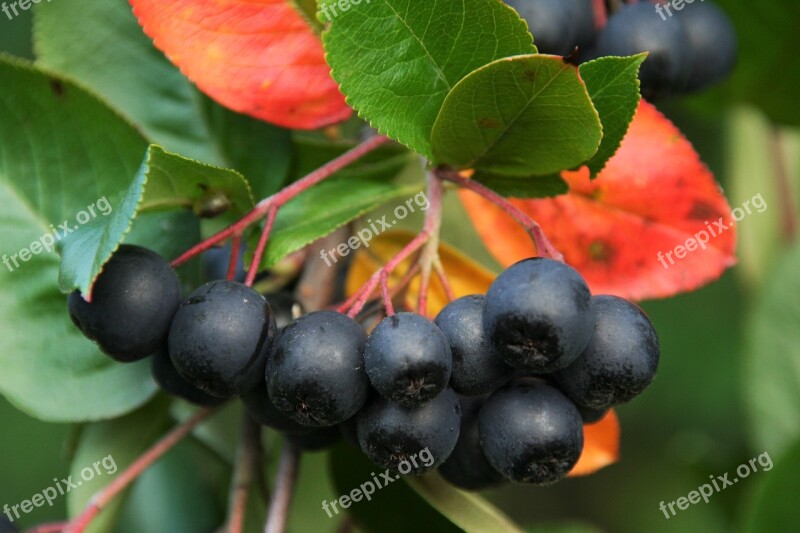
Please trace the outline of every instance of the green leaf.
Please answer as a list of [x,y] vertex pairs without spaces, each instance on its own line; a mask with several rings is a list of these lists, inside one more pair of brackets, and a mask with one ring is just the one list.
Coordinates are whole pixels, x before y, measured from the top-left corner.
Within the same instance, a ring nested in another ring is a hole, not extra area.
[[236,216],[241,215],[254,206],[252,195],[247,181],[239,174],[233,171],[207,165],[166,152],[153,144],[148,150],[144,161],[127,192],[107,219],[81,227],[64,241],[59,283],[62,292],[68,292],[76,288],[84,294],[90,294],[92,284],[104,265],[123,240],[139,213],[171,209],[192,208],[199,213],[220,202],[229,206],[226,214]]
[[75,77],[106,98],[141,129],[149,139],[169,150],[213,164],[226,164],[221,154],[217,151],[211,130],[200,113],[200,94],[186,78],[156,49],[140,27],[127,0],[60,0],[35,5],[34,43],[38,59],[42,64]]
[[556,56],[530,55],[498,60],[477,70],[460,81],[448,95],[434,125],[432,138],[435,161],[459,168],[475,168],[486,172],[521,177],[552,174],[581,164],[596,152],[602,137],[602,126],[577,69]]
[[538,177],[534,176],[526,178],[496,174],[477,173],[473,178],[498,193],[506,197],[521,198],[537,198],[557,196],[569,192],[569,185],[558,175],[554,174]]
[[[67,492],[67,507],[71,518],[78,516],[86,507],[95,493],[108,485],[161,436],[168,429],[167,400],[161,397],[139,410],[124,417],[109,421],[90,424],[84,428],[70,470],[71,482],[77,486]],[[112,530],[128,491],[108,503],[86,531],[90,533],[97,533]]]
[[632,121],[640,100],[638,71],[647,54],[641,54],[628,57],[604,57],[582,64],[579,69],[580,75],[586,85],[590,97],[599,115],[603,129],[603,137],[598,151],[587,163],[591,172],[591,177],[596,176],[605,166],[607,162],[617,151]]
[[[329,234],[341,226],[378,207],[393,200],[404,201],[421,191],[420,185],[398,185],[383,179],[375,179],[359,177],[344,177],[325,181],[303,193],[285,205],[278,213],[263,264],[269,266],[274,264],[287,255]],[[419,164],[413,162],[409,165]]]
[[763,483],[760,487],[747,514],[745,526],[742,530],[748,533],[771,533],[779,531],[792,531],[797,529],[797,508],[795,495],[800,494],[800,439],[790,447],[788,451],[773,463],[772,458],[778,455],[770,451],[758,456],[759,462],[763,456],[768,467],[772,463],[770,470],[765,470],[760,461],[757,465],[759,469],[759,478],[763,477]]
[[[39,418],[52,421],[91,420],[120,415],[142,404],[156,389],[146,362],[123,366],[104,356],[79,333],[67,316],[65,300],[57,285],[59,259],[52,247],[44,248],[42,242],[49,243],[56,225],[72,226],[78,214],[96,206],[101,199],[125,191],[146,147],[146,141],[125,121],[96,98],[72,82],[33,67],[29,63],[0,57],[0,116],[0,194],[2,233],[0,237],[0,252],[9,262],[0,267],[0,373],[0,391],[20,409]],[[165,236],[179,239],[168,230]]]
[[462,491],[450,485],[437,473],[419,477],[406,477],[406,482],[431,505],[456,525],[467,532],[494,533],[520,533],[524,531],[508,517],[485,499],[475,494]]
[[745,352],[744,389],[750,413],[750,421],[758,447],[776,455],[783,453],[800,435],[800,331],[797,326],[800,322],[800,278],[797,274],[800,270],[800,245],[796,245],[777,265],[758,295],[754,311],[747,327],[747,348]]
[[[354,502],[347,510],[354,518],[361,530],[385,533],[406,533],[410,531],[435,531],[439,533],[456,533],[462,530],[431,507],[422,497],[401,480],[395,480],[390,483],[382,480],[381,472],[358,450],[351,445],[342,443],[332,449],[328,464],[337,493],[332,493],[325,499],[329,504],[343,495],[347,495],[369,482],[375,489],[369,500],[362,498],[360,502]],[[374,478],[379,480],[380,488],[375,487]],[[369,491],[369,485],[364,488]],[[331,515],[336,516],[331,509]],[[393,477],[397,474],[388,474]]]
[[430,139],[432,127],[446,96],[459,81],[470,72],[496,59],[536,52],[526,25],[510,7],[496,0],[374,0],[355,5],[346,11],[339,11],[338,0],[321,0],[320,5],[321,15],[330,20],[330,27],[322,36],[334,79],[338,82],[350,105],[376,129],[429,158],[432,154]]

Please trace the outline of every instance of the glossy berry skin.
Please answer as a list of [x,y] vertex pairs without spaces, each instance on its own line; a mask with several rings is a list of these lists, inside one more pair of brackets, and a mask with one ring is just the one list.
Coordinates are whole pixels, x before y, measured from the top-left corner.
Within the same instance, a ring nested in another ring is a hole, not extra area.
[[514,369],[505,363],[495,351],[484,334],[482,322],[484,297],[480,295],[471,295],[454,300],[441,311],[434,321],[446,336],[452,353],[452,372],[449,385],[458,393],[465,395],[478,395],[492,392],[512,378]]
[[736,62],[738,51],[737,39],[734,27],[726,14],[718,7],[709,1],[686,4],[685,9],[678,15],[688,35],[688,44],[693,58],[691,73],[689,77],[687,90],[692,91],[700,90],[724,80],[732,71]]
[[401,405],[410,406],[418,406],[430,400],[446,388],[452,372],[452,356],[446,336],[435,324],[423,316],[413,313],[400,313],[383,319],[370,335],[366,345],[364,356],[367,374],[373,387],[383,396]]
[[130,362],[142,359],[159,350],[166,340],[171,321],[181,301],[181,287],[177,276],[167,261],[155,252],[138,246],[122,245],[104,266],[92,289],[91,303],[86,302],[76,290],[67,298],[70,317],[86,337],[96,342],[100,349],[117,361]]
[[642,94],[649,100],[671,95],[684,89],[692,69],[692,58],[689,43],[689,35],[685,29],[681,17],[672,17],[666,22],[655,13],[653,4],[646,2],[623,5],[619,10],[610,17],[607,25],[598,36],[596,51],[598,56],[628,56],[647,51],[649,55],[642,65],[639,74]]
[[553,376],[561,389],[577,404],[594,409],[605,409],[629,401],[643,391],[653,380],[657,369],[660,353],[659,342],[654,328],[649,319],[639,307],[629,301],[613,296],[597,296],[593,298],[598,317],[593,336],[586,349],[579,359],[566,368],[557,372]]
[[485,400],[483,397],[461,397],[462,414],[460,434],[457,444],[450,456],[439,468],[439,473],[450,483],[464,490],[481,490],[501,483],[504,479],[502,475],[494,469],[485,457],[480,441],[478,418],[478,414]]
[[544,258],[533,258],[521,261],[511,266],[497,277],[490,287],[484,301],[483,324],[485,334],[505,362],[514,367],[535,374],[547,373],[566,366],[576,359],[587,344],[592,333],[595,319],[589,288],[581,276],[573,269],[564,263]]
[[151,362],[151,369],[154,379],[161,389],[167,393],[173,396],[179,397],[194,404],[202,406],[215,406],[220,405],[226,400],[212,396],[195,387],[183,378],[173,365],[168,353],[168,351],[165,347],[153,354]]
[[169,353],[172,361],[178,371],[189,383],[213,396],[224,398],[237,396],[255,388],[263,375],[266,353],[276,330],[271,310],[264,297],[249,287],[234,281],[219,280],[207,283],[191,293],[175,315],[169,334]]
[[576,407],[557,389],[540,380],[527,378],[515,381],[495,392],[482,407],[478,419],[481,444],[488,462],[507,479],[516,482],[547,485],[563,479],[577,462],[582,451],[584,442],[581,416]]
[[572,52],[576,46],[582,47],[590,44],[594,38],[595,34],[592,5],[592,0],[506,0],[507,4],[514,8],[527,23],[530,31],[533,35],[538,51],[545,54],[566,55]]
[[[402,466],[401,473],[419,475],[434,469],[447,459],[455,447],[459,436],[461,411],[459,399],[455,392],[448,388],[430,401],[419,407],[404,407],[388,400],[379,395],[374,396],[357,416],[357,431],[360,448],[368,458],[380,467],[395,470]],[[416,458],[416,464],[411,460],[412,456],[417,457],[426,447],[432,458],[424,463],[420,458]]]
[[278,431],[289,433],[302,433],[307,432],[311,429],[291,419],[275,407],[268,395],[266,384],[264,380],[260,380],[259,385],[254,389],[242,395],[241,399],[248,413],[255,421],[264,426],[269,427]]
[[266,381],[269,395],[274,405],[286,415],[302,425],[317,427],[324,427],[336,425],[355,415],[368,399],[369,383],[364,367],[363,356],[366,334],[361,326],[352,319],[343,314],[331,311],[319,311],[302,316],[285,327],[274,341],[266,367]]

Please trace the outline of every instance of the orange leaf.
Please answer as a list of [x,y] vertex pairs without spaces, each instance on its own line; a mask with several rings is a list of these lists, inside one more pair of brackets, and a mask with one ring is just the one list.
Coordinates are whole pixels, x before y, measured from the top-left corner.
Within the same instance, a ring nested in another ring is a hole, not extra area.
[[[713,176],[680,131],[651,105],[643,101],[619,150],[595,180],[590,182],[588,168],[562,174],[571,187],[569,193],[555,198],[511,201],[540,224],[551,241],[564,254],[566,262],[581,272],[595,294],[612,294],[637,300],[664,297],[695,289],[717,278],[735,262],[736,233],[730,222],[732,218],[730,207],[715,182]],[[461,198],[482,240],[502,265],[510,265],[521,259],[536,255],[536,250],[526,233],[503,211],[470,191],[461,191]],[[706,248],[685,252],[685,257],[678,258],[675,248],[704,231],[709,237]],[[720,218],[728,230],[721,233],[715,224]],[[719,234],[713,237],[708,230],[709,226]]]
[[[359,249],[350,267],[346,283],[346,292],[349,297],[365,283],[374,272],[378,270],[402,249],[415,235],[405,231],[392,231],[384,234],[373,240],[367,249]],[[445,272],[456,297],[474,294],[485,294],[496,275],[476,263],[448,245],[440,244],[439,253]],[[434,318],[448,302],[445,292],[434,273],[431,280],[428,303],[428,318]],[[418,275],[409,285],[403,301],[406,308],[415,309],[420,284]],[[413,253],[411,258],[401,263],[392,275],[389,281],[390,288],[398,284],[410,267],[415,257]]]
[[145,32],[175,65],[204,92],[226,107],[281,126],[299,129],[314,129],[347,119],[351,113],[330,74],[320,39],[288,0],[129,0]]
[[614,410],[610,410],[601,420],[593,424],[584,424],[584,448],[578,462],[569,473],[569,477],[589,475],[616,462],[619,457],[620,427],[618,419]]

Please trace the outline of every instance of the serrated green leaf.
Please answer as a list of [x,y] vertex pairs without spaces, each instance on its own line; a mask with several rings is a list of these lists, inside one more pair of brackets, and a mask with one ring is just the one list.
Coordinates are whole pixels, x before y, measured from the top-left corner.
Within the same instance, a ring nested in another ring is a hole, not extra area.
[[322,35],[334,79],[338,82],[350,105],[375,128],[429,158],[432,154],[430,136],[433,125],[446,96],[459,80],[472,71],[496,59],[536,52],[526,25],[510,7],[496,0],[374,0],[355,5],[346,11],[339,11],[338,0],[321,0],[320,5],[321,16],[330,21],[330,27]]
[[[332,449],[328,465],[337,492],[325,499],[329,504],[343,495],[348,495],[363,484],[370,483],[375,486],[373,478],[377,478],[382,485],[375,489],[369,501],[363,499],[359,502],[354,502],[347,510],[361,529],[368,532],[377,531],[384,533],[406,533],[410,531],[435,531],[439,533],[454,533],[463,531],[436,511],[417,493],[400,479],[387,483],[381,476],[381,471],[358,450],[351,445],[342,443]],[[400,508],[404,512],[396,512]],[[319,511],[324,514],[324,510]]]
[[108,100],[141,129],[151,141],[175,152],[213,164],[225,164],[222,154],[216,149],[212,132],[200,113],[200,95],[190,82],[163,55],[144,34],[135,17],[127,0],[60,0],[35,5],[34,43],[38,61],[49,67],[79,79]]
[[511,176],[547,175],[577,166],[587,160],[596,152],[602,137],[602,126],[576,67],[564,62],[560,57],[544,55],[529,55],[497,60],[473,72],[460,81],[447,96],[433,128],[432,139],[435,161],[459,168],[473,168],[487,172]]
[[[380,206],[393,200],[403,201],[420,192],[420,184],[398,185],[383,178],[373,178],[361,176],[352,176],[328,180],[303,193],[288,203],[279,211],[264,259],[264,266],[272,265],[289,254],[329,234],[339,227]],[[419,161],[410,161],[409,167],[419,165]]]
[[800,331],[797,326],[800,322],[800,278],[797,274],[800,270],[800,245],[795,245],[779,263],[760,292],[757,303],[748,325],[747,344],[743,385],[750,413],[750,421],[758,447],[776,455],[783,453],[790,445],[800,437]]
[[202,212],[206,203],[219,201],[229,205],[226,215],[235,217],[243,214],[253,207],[254,203],[248,183],[242,176],[234,171],[204,164],[169,153],[157,146],[151,145],[139,170],[127,191],[111,214],[105,219],[80,227],[63,242],[62,261],[59,276],[59,284],[62,291],[67,292],[77,288],[84,294],[90,294],[92,284],[104,265],[123,240],[140,213],[170,209],[190,208]]
[[634,116],[640,100],[638,71],[647,54],[640,54],[635,56],[625,57],[604,57],[582,64],[579,69],[580,75],[586,85],[590,97],[599,115],[603,129],[603,138],[597,152],[587,163],[591,172],[591,177],[596,176],[605,166],[608,160],[615,154],[623,139]]
[[460,490],[450,485],[437,473],[433,473],[420,477],[407,477],[405,482],[431,505],[457,526],[468,533],[524,533],[522,529],[503,513],[486,500],[478,495]]
[[[169,427],[167,412],[168,401],[162,396],[139,410],[126,416],[114,420],[90,424],[84,428],[70,470],[71,481],[74,486],[67,494],[67,505],[70,517],[74,518],[84,510],[95,493],[113,481],[128,466],[160,437]],[[109,503],[86,530],[90,533],[97,533],[112,530],[126,495],[127,491]],[[62,488],[66,491],[69,487],[62,484]]]
[[[0,322],[4,327],[0,340],[0,391],[18,408],[41,419],[57,421],[90,420],[120,415],[142,404],[156,390],[146,362],[123,366],[104,356],[82,336],[69,320],[63,295],[57,289],[59,259],[55,251],[38,248],[39,253],[18,257],[23,249],[31,250],[53,235],[51,225],[74,224],[77,214],[107,196],[112,198],[126,188],[139,163],[147,142],[132,127],[95,97],[68,80],[33,67],[30,63],[0,57],[0,116],[0,196],[2,232],[0,252],[9,261],[0,268]],[[165,236],[179,242],[181,237],[165,229]]]
[[569,187],[565,180],[558,175],[554,174],[543,176],[534,176],[525,178],[495,174],[478,173],[472,178],[505,197],[520,198],[540,198],[557,196],[569,192]]

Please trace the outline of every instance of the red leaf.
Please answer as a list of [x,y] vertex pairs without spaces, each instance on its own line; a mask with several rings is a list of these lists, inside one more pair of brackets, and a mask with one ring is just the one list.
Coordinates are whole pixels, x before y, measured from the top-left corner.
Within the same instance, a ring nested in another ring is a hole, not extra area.
[[226,107],[281,126],[298,129],[314,129],[347,119],[352,114],[330,73],[320,40],[309,25],[287,0],[129,0],[145,32],[176,66],[203,91]]
[[[729,206],[710,173],[690,144],[675,126],[648,103],[642,102],[619,150],[596,179],[590,182],[588,169],[562,173],[570,186],[570,193],[556,198],[512,201],[541,225],[553,244],[564,254],[566,262],[581,272],[595,294],[612,294],[636,300],[665,297],[695,289],[717,278],[735,262],[736,235]],[[461,197],[474,224],[484,243],[501,264],[508,265],[536,254],[535,248],[526,234],[503,211],[469,191],[462,191]],[[674,249],[704,230],[709,237],[706,247],[687,252],[684,258],[677,257]],[[720,232],[715,224],[720,218],[728,230]],[[719,235],[712,237],[708,225]]]

